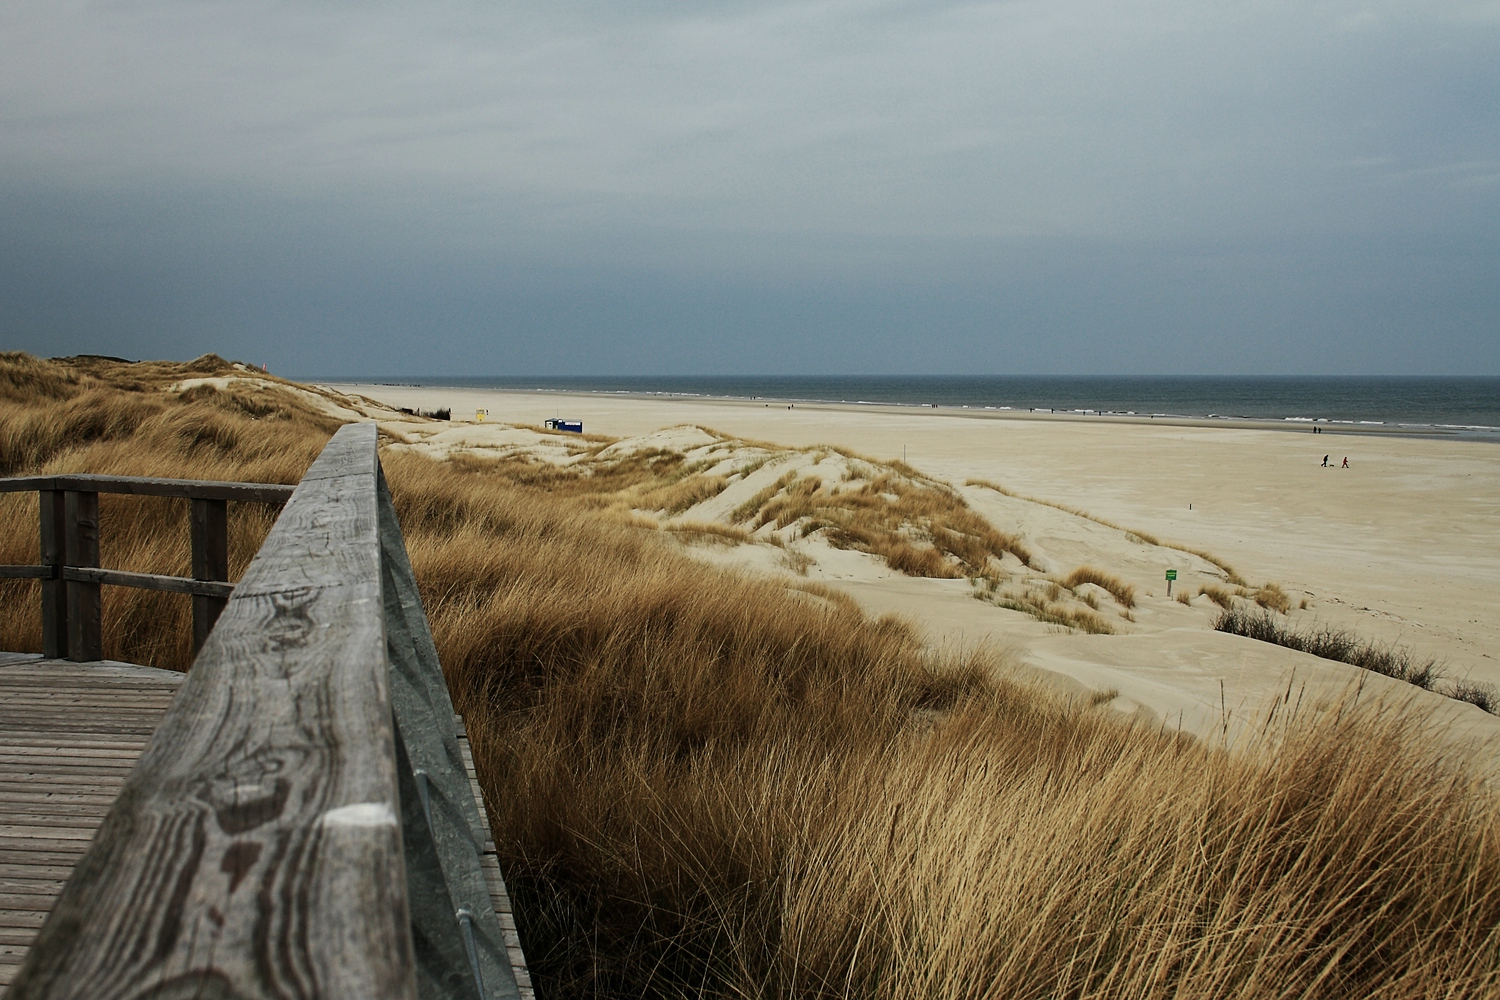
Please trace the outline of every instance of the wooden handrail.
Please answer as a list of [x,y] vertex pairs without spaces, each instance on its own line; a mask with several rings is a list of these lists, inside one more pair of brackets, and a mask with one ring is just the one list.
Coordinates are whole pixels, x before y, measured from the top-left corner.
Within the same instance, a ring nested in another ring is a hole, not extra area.
[[[279,484],[245,483],[84,474],[0,478],[0,492],[38,491],[42,561],[40,566],[0,565],[0,579],[33,578],[42,580],[43,648],[47,657],[89,661],[102,658],[101,584],[192,594],[194,654],[200,650],[234,587],[228,580],[227,501],[285,503],[296,488]],[[99,566],[98,497],[100,493],[189,498],[193,577],[189,578],[104,569]]]
[[377,457],[374,424],[342,427],[302,480],[233,594],[178,693],[25,957],[6,1000],[137,1000],[179,997],[505,1000],[519,996],[479,859],[485,838],[453,732],[453,711]]

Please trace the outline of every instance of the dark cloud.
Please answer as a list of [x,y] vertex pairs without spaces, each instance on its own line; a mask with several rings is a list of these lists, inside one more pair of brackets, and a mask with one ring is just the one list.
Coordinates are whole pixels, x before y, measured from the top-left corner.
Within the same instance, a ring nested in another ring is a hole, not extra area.
[[1500,11],[1492,2],[1403,5],[1148,2],[870,3],[387,5],[167,2],[108,5],[25,1],[10,5],[0,45],[0,324],[7,344],[35,351],[181,356],[212,349],[299,373],[956,371],[1143,372],[1500,372],[1500,133],[1495,130]]

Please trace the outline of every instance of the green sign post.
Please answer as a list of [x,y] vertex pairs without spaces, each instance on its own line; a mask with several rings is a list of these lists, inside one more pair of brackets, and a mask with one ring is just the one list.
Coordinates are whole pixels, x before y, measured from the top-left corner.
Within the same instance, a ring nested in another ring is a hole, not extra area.
[[1167,596],[1170,597],[1171,595],[1172,582],[1176,580],[1178,575],[1177,570],[1173,569],[1167,569],[1165,573],[1165,577],[1167,585]]

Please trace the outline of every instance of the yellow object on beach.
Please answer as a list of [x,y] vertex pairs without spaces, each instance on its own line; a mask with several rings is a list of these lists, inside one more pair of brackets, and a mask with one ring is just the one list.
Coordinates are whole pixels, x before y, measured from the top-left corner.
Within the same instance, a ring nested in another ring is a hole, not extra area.
[[488,413],[488,409],[481,408],[476,410],[476,422],[483,422],[487,419]]

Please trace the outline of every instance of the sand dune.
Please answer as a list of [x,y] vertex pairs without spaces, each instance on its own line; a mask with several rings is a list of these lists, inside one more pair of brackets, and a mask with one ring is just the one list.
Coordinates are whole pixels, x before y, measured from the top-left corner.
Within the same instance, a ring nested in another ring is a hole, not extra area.
[[[1500,721],[1474,708],[1327,660],[1210,630],[1218,606],[1201,596],[1188,606],[1166,598],[1164,571],[1178,570],[1177,591],[1225,582],[1224,569],[1184,549],[1203,550],[1229,565],[1253,587],[1272,580],[1293,598],[1292,620],[1333,624],[1440,659],[1448,676],[1500,685],[1500,633],[1493,607],[1500,588],[1500,448],[1489,442],[1412,437],[1309,433],[1254,427],[1151,423],[954,411],[583,395],[360,385],[331,387],[350,396],[341,408],[377,418],[425,452],[520,455],[566,465],[587,445],[576,437],[526,429],[555,414],[583,421],[589,433],[629,439],[614,448],[681,452],[731,480],[721,491],[666,520],[725,523],[734,509],[790,471],[832,480],[850,475],[847,458],[815,448],[826,444],[884,460],[902,458],[922,475],[953,485],[969,506],[1000,530],[1023,537],[1032,554],[1032,578],[1096,563],[1136,588],[1135,607],[1123,609],[1099,588],[1083,585],[1117,635],[1081,635],[978,599],[969,580],[916,578],[896,572],[874,555],[830,546],[816,537],[773,545],[694,546],[703,558],[763,573],[797,573],[844,590],[872,612],[900,614],[918,623],[934,643],[998,642],[1059,682],[1114,693],[1114,706],[1197,732],[1246,721],[1291,684],[1325,692],[1363,681],[1370,689],[1418,698],[1458,730],[1500,741]],[[777,446],[760,450],[767,463],[737,478],[756,447],[730,448],[701,428]],[[396,407],[452,407],[454,422],[415,421],[365,401]],[[1321,468],[1321,457],[1331,451],[1350,458],[1350,470]],[[1019,497],[965,482],[991,481]],[[1117,527],[1048,505],[1069,506]],[[487,423],[471,421],[477,408],[489,409]],[[788,561],[789,547],[811,561]]]

